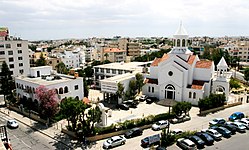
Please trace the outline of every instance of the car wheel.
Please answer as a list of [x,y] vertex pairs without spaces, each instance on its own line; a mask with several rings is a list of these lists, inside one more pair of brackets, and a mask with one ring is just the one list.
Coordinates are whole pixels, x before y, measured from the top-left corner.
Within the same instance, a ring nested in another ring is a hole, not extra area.
[[109,146],[108,149],[111,149],[112,147],[113,146]]
[[124,145],[125,143],[126,142],[122,142],[121,145]]

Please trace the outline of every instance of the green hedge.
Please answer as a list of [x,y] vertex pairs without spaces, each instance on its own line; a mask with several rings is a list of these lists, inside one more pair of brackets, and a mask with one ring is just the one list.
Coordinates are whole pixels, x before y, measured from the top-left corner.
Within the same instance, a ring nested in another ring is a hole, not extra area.
[[146,125],[148,125],[160,120],[165,120],[172,119],[174,116],[174,114],[164,113],[163,114],[153,115],[148,116],[144,118],[135,119],[131,120],[126,120],[126,121],[115,124],[110,125],[112,126],[104,127],[95,127],[96,134],[100,135],[101,134],[109,133],[122,130],[131,129],[135,127],[140,127]]

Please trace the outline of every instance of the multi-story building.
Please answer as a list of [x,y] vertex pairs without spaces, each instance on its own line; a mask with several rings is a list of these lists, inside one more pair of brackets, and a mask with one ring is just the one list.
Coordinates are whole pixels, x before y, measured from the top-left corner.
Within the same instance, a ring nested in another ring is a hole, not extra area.
[[112,62],[121,62],[126,60],[126,50],[122,50],[117,48],[108,48],[104,49],[104,50],[102,58],[102,61],[107,59],[108,60]]
[[27,76],[20,76],[15,78],[17,96],[20,98],[27,99],[31,99],[34,101],[36,98],[35,92],[36,88],[42,85],[49,89],[55,89],[57,94],[58,94],[59,99],[61,100],[66,97],[73,97],[82,100],[84,96],[83,78],[82,77],[78,77],[77,73],[73,76],[66,75],[62,74],[58,74],[54,71],[53,71],[51,66],[42,66],[40,67],[34,67],[30,68],[30,74]]
[[152,62],[134,62],[126,63],[122,62],[120,63],[112,63],[95,66],[93,67],[94,69],[94,78],[95,86],[96,88],[100,88],[100,80],[101,80],[123,74],[135,72],[145,72],[144,68],[149,64]]
[[29,51],[30,66],[33,67],[37,66],[36,65],[36,62],[39,58],[40,60],[41,54],[43,58],[47,59],[48,57],[48,52],[37,52]]
[[28,41],[24,40],[20,40],[22,39],[14,37],[9,37],[9,33],[8,28],[0,28],[0,58],[1,60],[6,62],[13,76],[15,77],[19,75],[27,75],[29,72],[30,64],[29,60],[29,56]]
[[61,59],[61,60],[69,70],[71,68],[76,68],[80,67],[80,56],[78,52],[64,50],[64,52],[59,54],[61,55],[59,56]]
[[247,40],[243,41],[236,41],[236,43],[234,45],[230,44],[230,47],[225,47],[228,49],[229,53],[231,56],[240,58],[240,61],[243,62],[249,62],[249,41],[245,41]]

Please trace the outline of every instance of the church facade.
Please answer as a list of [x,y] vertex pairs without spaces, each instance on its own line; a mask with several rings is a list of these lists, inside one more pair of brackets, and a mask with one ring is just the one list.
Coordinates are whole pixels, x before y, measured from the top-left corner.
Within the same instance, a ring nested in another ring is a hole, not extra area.
[[211,92],[216,93],[225,93],[227,99],[228,98],[229,90],[229,73],[227,72],[228,68],[224,58],[222,58],[217,66],[217,71],[215,71],[215,66],[213,61],[209,60],[200,60],[198,56],[193,54],[188,48],[187,45],[188,35],[182,24],[181,24],[176,32],[173,36],[174,40],[174,46],[170,52],[162,56],[162,58],[156,58],[152,63],[150,67],[150,74],[147,74],[145,78],[145,84],[142,90],[144,95],[147,95],[151,97],[156,97],[160,100],[164,100],[171,99],[178,101],[185,101],[190,102],[194,105],[198,105],[198,100],[208,96]]

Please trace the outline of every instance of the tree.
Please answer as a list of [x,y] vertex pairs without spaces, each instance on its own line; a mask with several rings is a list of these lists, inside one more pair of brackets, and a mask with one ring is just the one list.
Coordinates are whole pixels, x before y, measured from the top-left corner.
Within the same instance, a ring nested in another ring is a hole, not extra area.
[[46,61],[44,57],[42,52],[41,51],[40,60],[39,58],[36,62],[36,66],[46,66]]
[[108,60],[109,55],[110,54],[106,53],[103,55],[107,58],[105,59]]
[[229,81],[230,86],[231,90],[233,88],[237,89],[241,88],[241,86],[238,81],[233,78]]
[[246,68],[244,71],[244,78],[248,83],[249,79],[249,68]]
[[140,93],[141,90],[143,85],[144,85],[143,80],[143,75],[139,73],[138,72],[135,76],[136,80],[136,85],[138,89],[138,93]]
[[40,106],[41,114],[48,118],[49,119],[55,115],[57,113],[58,109],[58,105],[59,99],[57,94],[56,93],[55,89],[49,89],[42,85],[38,87],[35,92],[38,100],[40,101]]
[[37,46],[33,44],[29,45],[28,44],[28,48],[32,50],[32,51],[36,51]]
[[64,63],[62,62],[59,63],[55,66],[57,70],[57,72],[63,74],[67,74],[68,72],[66,67]]
[[12,91],[15,87],[14,81],[13,81],[10,70],[9,70],[8,66],[5,61],[2,64],[2,66],[0,74],[1,88],[0,93],[4,95],[4,100],[6,105],[6,95],[7,97],[11,95],[12,95]]
[[88,66],[84,69],[85,77],[89,77],[87,78],[92,77],[93,77],[93,71],[92,67]]
[[68,122],[68,126],[69,126],[69,122],[73,123],[72,124],[72,130],[75,131],[77,126],[77,122],[79,118],[82,122],[83,124],[84,120],[84,113],[86,108],[87,108],[86,104],[85,104],[81,101],[71,97],[67,98],[66,98],[61,102],[60,107],[60,113],[64,119],[65,118],[66,118]]
[[120,81],[117,85],[118,87],[118,91],[117,89],[116,95],[119,97],[117,98],[122,98],[122,97],[124,94],[124,87],[122,83],[121,85]]
[[97,123],[101,121],[101,117],[102,113],[99,107],[97,106],[94,108],[92,108],[88,110],[88,112],[87,116],[88,120],[87,123],[88,121],[88,126],[93,135],[95,134],[94,127],[95,123]]
[[128,98],[134,99],[134,98],[136,94],[137,88],[136,81],[135,80],[131,80],[129,83],[129,95],[130,97]]

